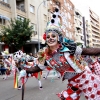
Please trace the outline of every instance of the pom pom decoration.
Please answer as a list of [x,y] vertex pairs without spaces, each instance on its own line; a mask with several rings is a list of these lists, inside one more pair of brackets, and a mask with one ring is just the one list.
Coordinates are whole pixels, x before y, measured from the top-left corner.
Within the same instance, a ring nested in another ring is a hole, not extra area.
[[46,33],[43,34],[43,39],[46,40]]
[[53,31],[57,30],[57,33],[62,34],[61,24],[60,24],[62,19],[60,18],[62,18],[60,12],[58,8],[55,8],[54,12],[52,13],[51,20],[47,23],[46,30],[45,32],[48,33],[50,31],[48,30],[53,30]]
[[23,52],[20,50],[14,53],[14,59],[19,59],[23,56]]
[[57,8],[55,8],[55,12],[59,12],[59,9]]
[[51,19],[51,22],[52,24],[56,22],[55,21],[54,19]]
[[54,14],[51,16],[54,18],[56,18],[56,15]]

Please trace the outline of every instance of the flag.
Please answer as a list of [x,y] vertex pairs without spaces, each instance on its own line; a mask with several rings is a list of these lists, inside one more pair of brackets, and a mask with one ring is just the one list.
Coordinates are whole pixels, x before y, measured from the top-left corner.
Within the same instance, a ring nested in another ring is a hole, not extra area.
[[15,70],[14,77],[14,88],[18,88],[18,79],[17,72]]

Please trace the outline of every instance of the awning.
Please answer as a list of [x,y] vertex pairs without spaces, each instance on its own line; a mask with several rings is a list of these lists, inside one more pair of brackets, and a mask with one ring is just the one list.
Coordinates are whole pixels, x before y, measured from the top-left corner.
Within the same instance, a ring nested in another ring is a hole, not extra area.
[[5,16],[0,14],[0,18],[2,19],[9,20],[11,19]]

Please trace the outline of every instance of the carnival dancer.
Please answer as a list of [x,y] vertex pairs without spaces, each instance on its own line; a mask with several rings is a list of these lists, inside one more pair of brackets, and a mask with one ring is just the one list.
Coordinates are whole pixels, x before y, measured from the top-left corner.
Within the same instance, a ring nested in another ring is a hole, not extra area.
[[[39,88],[41,91],[42,87],[43,89],[41,81],[42,71],[39,72],[30,74],[32,75],[31,76],[36,78],[38,80]],[[27,62],[27,65],[31,65],[29,66],[34,67],[37,65],[38,65],[38,58],[34,57],[36,58],[33,58],[33,62]]]
[[4,63],[5,75],[3,78],[4,80],[8,79],[8,74],[9,76],[11,71],[9,65],[10,67],[10,63],[7,58],[4,58],[3,61]]
[[[37,72],[44,70],[46,66],[43,66],[47,63],[51,68],[56,70],[61,74],[63,82],[66,78],[68,81],[68,83],[67,88],[58,95],[61,99],[62,100],[79,100],[81,92],[82,94],[82,91],[87,100],[100,100],[100,78],[98,77],[99,76],[92,73],[92,72],[85,69],[85,65],[84,67],[75,57],[76,54],[81,55],[96,55],[100,54],[100,48],[82,48],[78,47],[71,41],[67,39],[63,36],[63,31],[62,33],[61,28],[59,22],[58,24],[56,18],[53,19],[52,18],[46,29],[45,34],[46,37],[45,37],[47,45],[47,46],[42,52],[42,58],[39,62],[39,64],[34,67],[32,67],[26,70],[26,73],[25,73],[25,70],[24,73],[25,74],[34,73]],[[57,16],[56,14],[55,18]],[[60,10],[55,10],[58,11]]]
[[98,56],[91,56],[87,55],[86,57],[86,55],[83,57],[86,62],[87,62],[88,66],[92,72],[100,77],[100,65]]
[[[25,70],[29,68],[33,67],[37,64],[38,60],[37,62],[38,58],[37,60],[35,58],[35,61],[32,61],[32,59],[27,59],[26,61],[25,57],[22,57],[20,61],[20,65],[21,69],[25,69]],[[29,79],[27,78],[34,77],[38,80],[38,82],[40,91],[43,87],[42,86],[41,79],[42,71],[40,72],[35,73],[27,74],[25,78],[25,82]],[[22,87],[21,83],[21,79],[20,74],[18,80],[19,84],[18,89],[21,89]]]
[[14,75],[14,74],[17,69],[15,62],[12,55],[8,55],[8,57],[6,58],[4,58],[4,62],[3,60],[6,71],[4,79],[3,77],[4,80],[8,79],[8,76],[12,74]]

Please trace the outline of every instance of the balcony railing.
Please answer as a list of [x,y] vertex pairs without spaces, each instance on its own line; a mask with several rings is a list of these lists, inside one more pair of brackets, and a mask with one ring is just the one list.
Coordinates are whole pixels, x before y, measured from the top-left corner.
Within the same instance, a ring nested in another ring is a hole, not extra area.
[[4,6],[8,8],[11,8],[9,4],[2,1],[0,1],[0,5]]
[[25,8],[21,8],[20,6],[16,6],[17,9],[23,11],[21,12],[25,12]]

